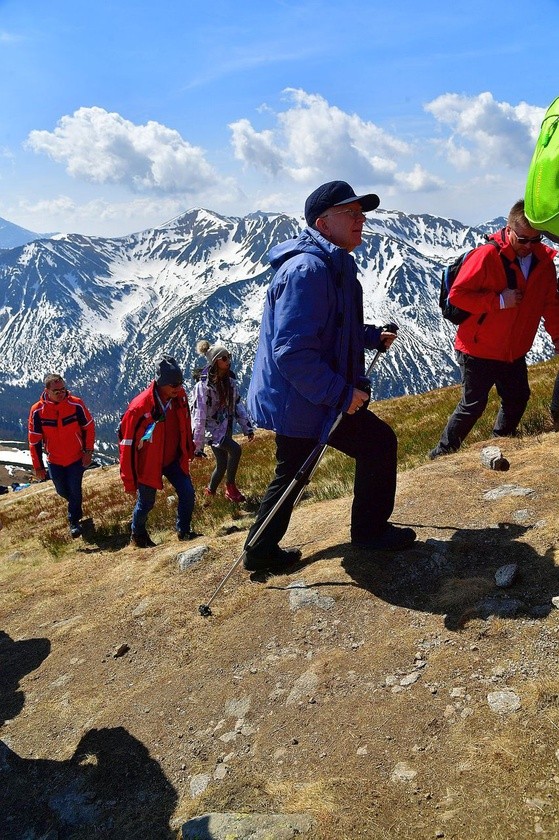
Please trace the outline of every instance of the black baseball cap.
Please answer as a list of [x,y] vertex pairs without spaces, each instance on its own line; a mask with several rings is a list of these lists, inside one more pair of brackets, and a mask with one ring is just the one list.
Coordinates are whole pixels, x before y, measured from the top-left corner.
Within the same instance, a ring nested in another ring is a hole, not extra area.
[[317,219],[327,210],[332,207],[351,203],[356,201],[360,203],[363,212],[374,210],[379,206],[380,200],[376,194],[356,195],[354,190],[347,182],[338,180],[325,183],[317,188],[307,199],[305,203],[305,218],[308,225],[313,226]]

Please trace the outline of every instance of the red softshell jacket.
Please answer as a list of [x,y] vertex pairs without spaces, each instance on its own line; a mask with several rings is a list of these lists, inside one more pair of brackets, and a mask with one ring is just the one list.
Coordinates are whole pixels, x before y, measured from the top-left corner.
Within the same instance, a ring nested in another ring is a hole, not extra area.
[[43,458],[43,443],[49,462],[61,466],[67,466],[81,459],[85,450],[93,451],[95,438],[95,426],[92,416],[81,399],[67,392],[66,397],[58,404],[49,399],[45,390],[40,399],[31,407],[28,422],[28,437],[33,466],[35,470],[44,469]]
[[525,355],[531,348],[541,319],[554,344],[559,341],[559,297],[557,291],[557,277],[553,258],[557,252],[541,243],[532,247],[532,263],[528,278],[524,277],[512,246],[506,240],[504,230],[491,236],[498,244],[504,257],[510,261],[510,269],[515,275],[517,288],[523,292],[523,298],[519,305],[509,309],[500,309],[500,293],[507,288],[507,277],[499,251],[492,245],[478,247],[466,257],[449,293],[449,299],[452,304],[472,313],[458,328],[454,345],[456,350],[480,358],[511,362]]
[[[149,387],[135,397],[130,403],[121,421],[119,429],[119,445],[120,473],[126,492],[135,492],[139,483],[158,489],[162,489],[162,479],[164,448],[164,415],[155,394],[155,381]],[[182,388],[177,397],[173,399],[173,409],[177,410],[179,429],[179,464],[184,473],[189,474],[190,462],[194,454],[189,406],[185,392]],[[153,432],[149,440],[140,441],[148,428],[155,421]]]

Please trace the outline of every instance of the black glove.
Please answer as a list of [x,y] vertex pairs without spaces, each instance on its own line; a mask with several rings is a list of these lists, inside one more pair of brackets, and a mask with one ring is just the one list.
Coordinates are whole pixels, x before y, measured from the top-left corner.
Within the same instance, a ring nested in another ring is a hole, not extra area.
[[[397,333],[399,327],[394,323],[388,323],[380,328],[381,332]],[[382,340],[378,348],[380,352],[387,352],[388,348],[384,344]]]

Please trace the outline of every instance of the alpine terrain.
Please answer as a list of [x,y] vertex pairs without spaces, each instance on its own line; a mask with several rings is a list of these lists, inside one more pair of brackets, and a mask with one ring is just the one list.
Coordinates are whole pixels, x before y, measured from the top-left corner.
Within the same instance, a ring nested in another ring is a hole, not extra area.
[[[42,377],[52,370],[63,373],[71,390],[83,396],[96,418],[101,441],[110,449],[115,443],[115,426],[131,395],[152,379],[154,358],[163,351],[174,355],[187,373],[197,364],[195,345],[198,338],[219,339],[232,350],[241,393],[247,391],[266,290],[272,275],[266,256],[271,246],[299,233],[304,219],[259,211],[243,218],[223,216],[197,208],[157,228],[114,239],[70,234],[42,238],[0,250],[0,352],[4,361],[0,381],[0,435],[24,439],[27,407],[40,395]],[[399,339],[376,370],[373,385],[376,399],[422,392],[457,381],[452,344],[455,329],[441,318],[438,306],[440,267],[482,240],[484,232],[502,227],[504,218],[476,228],[443,218],[379,210],[366,220],[363,244],[355,251],[364,290],[366,320],[379,324],[395,321],[400,327]],[[553,352],[544,332],[539,333],[530,361],[549,357]],[[7,244],[0,228],[0,245]]]

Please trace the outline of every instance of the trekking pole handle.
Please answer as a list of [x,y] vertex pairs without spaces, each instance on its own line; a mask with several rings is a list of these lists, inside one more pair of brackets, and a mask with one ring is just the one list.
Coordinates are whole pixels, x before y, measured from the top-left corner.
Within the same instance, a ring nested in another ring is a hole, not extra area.
[[[389,323],[381,327],[381,332],[385,332],[390,333],[397,334],[398,330],[398,325],[390,321]],[[381,345],[380,349],[379,347],[380,352],[386,352],[390,348]]]

